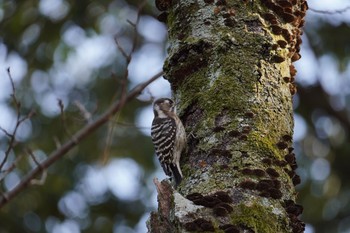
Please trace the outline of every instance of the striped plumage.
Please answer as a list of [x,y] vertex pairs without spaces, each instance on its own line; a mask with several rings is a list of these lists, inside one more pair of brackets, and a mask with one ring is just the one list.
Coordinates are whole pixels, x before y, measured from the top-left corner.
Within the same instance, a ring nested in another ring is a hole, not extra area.
[[165,98],[160,99],[156,100],[153,106],[154,114],[154,119],[152,123],[151,135],[157,156],[164,171],[167,176],[174,178],[176,187],[181,181],[183,176],[181,170],[179,162],[180,162],[181,153],[186,145],[186,135],[185,130],[181,121],[176,114],[176,111],[174,103],[171,99]]

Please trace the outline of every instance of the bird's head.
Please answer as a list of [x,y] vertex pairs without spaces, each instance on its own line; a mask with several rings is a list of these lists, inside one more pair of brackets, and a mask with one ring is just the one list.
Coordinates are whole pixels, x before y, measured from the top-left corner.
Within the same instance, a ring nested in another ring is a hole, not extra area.
[[170,113],[175,113],[175,106],[174,101],[168,98],[160,98],[155,101],[153,105],[153,109],[155,117],[165,118]]

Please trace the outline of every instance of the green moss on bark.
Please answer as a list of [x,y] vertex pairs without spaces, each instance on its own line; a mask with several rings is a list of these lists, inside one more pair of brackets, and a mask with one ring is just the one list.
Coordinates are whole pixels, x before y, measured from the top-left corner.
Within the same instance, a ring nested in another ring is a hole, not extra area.
[[286,228],[287,222],[281,222],[282,217],[281,214],[273,213],[273,206],[269,207],[265,206],[257,202],[253,202],[248,204],[243,205],[243,204],[239,205],[236,211],[231,214],[231,223],[238,225],[242,225],[258,233],[279,233],[286,232]]

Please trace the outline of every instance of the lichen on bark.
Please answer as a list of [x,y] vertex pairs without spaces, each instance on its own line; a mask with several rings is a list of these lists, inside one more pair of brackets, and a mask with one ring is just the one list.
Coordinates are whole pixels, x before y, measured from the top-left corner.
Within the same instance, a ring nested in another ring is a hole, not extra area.
[[[168,218],[175,226],[171,232],[303,232],[304,224],[297,218],[303,208],[295,203],[296,193],[294,186],[300,182],[300,178],[295,174],[296,164],[292,146],[293,122],[292,96],[295,92],[294,76],[295,72],[292,62],[299,58],[301,28],[307,7],[306,0],[274,1],[270,0],[250,1],[216,0],[158,0],[157,6],[161,3],[167,6],[162,8],[169,28],[169,55],[164,65],[165,77],[170,82],[180,115],[188,133],[188,149],[182,156],[181,164],[185,178],[177,190]],[[178,195],[187,199],[200,208],[189,208],[187,212],[183,212],[184,202]],[[153,218],[164,219],[160,213],[154,213]],[[154,228],[149,226],[149,232],[157,232]],[[177,211],[182,211],[180,216]]]

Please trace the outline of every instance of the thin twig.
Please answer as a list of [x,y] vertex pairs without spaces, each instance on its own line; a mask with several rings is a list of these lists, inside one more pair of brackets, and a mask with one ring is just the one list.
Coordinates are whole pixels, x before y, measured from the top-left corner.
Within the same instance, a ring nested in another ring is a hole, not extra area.
[[43,170],[40,179],[34,179],[30,181],[30,184],[33,185],[44,185],[47,177],[47,171],[45,170]]
[[64,105],[61,99],[57,99],[57,103],[60,109],[60,112],[64,120],[65,117],[64,110]]
[[138,9],[135,22],[132,22],[129,20],[126,21],[132,26],[133,30],[133,37],[132,46],[130,51],[128,55],[126,52],[120,44],[117,37],[115,37],[115,41],[119,51],[121,52],[126,61],[126,68],[124,73],[122,77],[123,77],[122,92],[121,96],[125,95],[126,91],[126,86],[128,75],[129,72],[128,67],[130,63],[132,58],[132,54],[134,53],[136,49],[138,36],[137,35],[137,24],[138,26],[140,20],[141,12],[143,8],[147,2],[147,0],[145,0],[139,5]]
[[8,76],[11,84],[12,92],[12,96],[14,101],[17,107],[18,106],[21,104],[17,101],[16,95],[16,91],[14,82],[10,71],[10,67],[8,67],[7,70]]
[[29,119],[33,117],[36,113],[34,110],[31,110],[28,114],[20,119],[19,120],[19,124],[20,124]]
[[4,173],[0,176],[0,182],[11,172],[14,170],[14,167],[15,169],[18,163],[24,156],[24,154],[20,154],[16,159],[7,169],[0,172],[0,173]]
[[0,130],[5,133],[5,135],[9,138],[9,142],[3,159],[1,163],[0,164],[0,171],[2,170],[4,166],[8,159],[8,157],[11,151],[14,147],[16,143],[16,139],[15,141],[17,131],[20,125],[26,120],[30,118],[34,115],[34,111],[32,111],[26,116],[22,118],[21,119],[20,109],[21,105],[20,101],[17,100],[15,85],[9,68],[8,67],[7,71],[9,79],[11,84],[12,92],[11,96],[13,101],[15,105],[17,115],[16,118],[16,123],[15,127],[11,133],[0,127]]
[[314,13],[327,14],[340,14],[344,13],[349,10],[350,10],[350,6],[348,6],[344,8],[343,9],[330,11],[328,10],[318,10],[311,8],[309,8],[309,11],[316,12]]
[[0,130],[8,137],[11,138],[12,136],[12,134],[11,134],[6,130],[0,126]]
[[68,129],[66,122],[66,117],[64,109],[64,105],[62,100],[58,98],[57,101],[58,106],[60,110],[61,120],[63,127],[64,130],[66,134],[70,136],[71,134],[69,130]]
[[92,121],[92,114],[88,111],[87,110],[84,105],[77,100],[75,102],[74,100],[74,105],[78,108],[81,113],[81,114],[86,121],[87,123],[91,123]]
[[[122,74],[121,87],[121,95],[120,97],[121,101],[124,101],[126,97],[128,80],[129,70],[128,68],[130,64],[132,57],[132,56],[136,49],[137,45],[137,40],[138,36],[137,33],[137,24],[138,26],[140,20],[141,12],[143,8],[147,2],[147,0],[143,0],[143,2],[139,5],[137,13],[135,22],[132,22],[129,20],[126,21],[132,26],[133,30],[133,35],[132,46],[130,51],[129,54],[125,51],[118,41],[117,37],[115,37],[115,41],[119,51],[121,52],[126,61],[126,68],[123,75]],[[108,160],[110,148],[112,142],[115,124],[110,124],[108,127],[108,132],[105,144],[105,146],[103,154],[102,163],[104,163]],[[113,98],[113,101],[116,96],[116,94]]]
[[123,108],[125,104],[129,102],[139,95],[148,85],[163,75],[163,72],[159,72],[147,81],[138,85],[129,92],[124,101],[120,100],[115,102],[106,112],[93,122],[91,124],[87,125],[74,134],[72,138],[64,143],[61,147],[51,153],[45,160],[40,163],[40,167],[38,166],[31,171],[25,176],[22,179],[13,189],[3,194],[0,200],[0,208],[10,201],[24,190],[30,183],[30,181],[34,179],[34,177],[42,172],[42,169],[46,169],[54,163],[73,148],[79,143],[105,123],[109,121],[109,119]]
[[62,144],[59,139],[59,138],[55,136],[53,139],[53,140],[55,143],[57,149],[61,147],[62,145]]
[[115,39],[115,42],[119,51],[122,53],[123,57],[127,58],[128,56],[128,55],[120,44],[117,38],[113,38]]
[[[103,152],[101,163],[104,165],[108,162],[109,157],[110,153],[111,145],[112,142],[115,125],[114,123],[113,125],[114,120],[109,122],[107,134],[106,140]],[[114,116],[115,121],[118,117],[119,119],[120,112]]]
[[25,151],[27,152],[25,153],[28,153],[32,159],[34,163],[38,166],[40,166],[40,164],[37,160],[31,149],[27,148]]
[[35,156],[32,151],[28,148],[27,150],[26,148],[26,151],[31,157],[34,162],[37,166],[38,167],[41,169],[42,173],[41,178],[39,180],[35,179],[32,179],[30,182],[30,184],[35,185],[43,185],[45,183],[47,175],[46,169],[42,167],[42,165],[37,160]]

